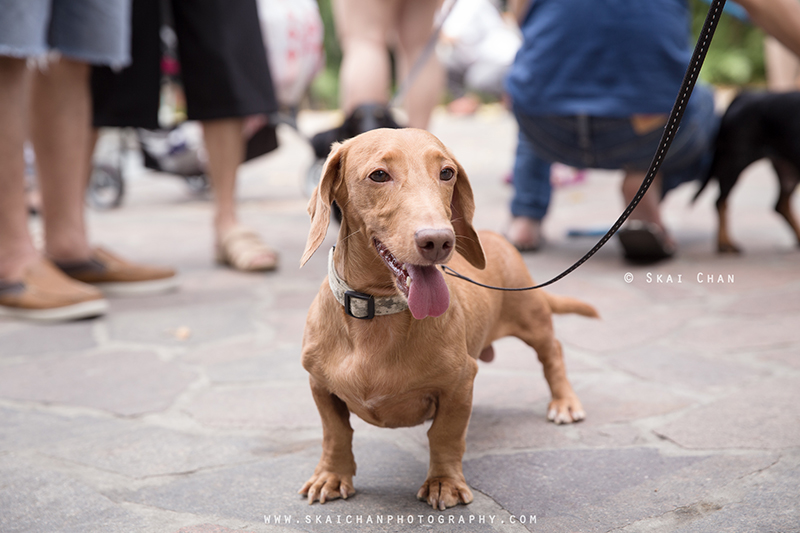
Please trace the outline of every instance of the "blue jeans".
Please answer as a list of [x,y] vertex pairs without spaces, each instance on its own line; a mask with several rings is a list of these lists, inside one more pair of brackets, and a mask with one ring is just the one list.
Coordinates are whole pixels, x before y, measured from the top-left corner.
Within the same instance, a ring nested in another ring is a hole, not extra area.
[[551,193],[550,169],[551,163],[538,156],[534,148],[521,129],[518,135],[518,141],[513,171],[513,183],[515,192],[511,204],[511,212],[514,217],[522,216],[538,220],[543,219],[548,209]]
[[[643,133],[637,130],[635,119],[580,116],[528,116],[514,109],[520,129],[520,137],[514,169],[515,196],[512,200],[512,215],[541,219],[546,212],[551,192],[549,169],[550,162],[558,162],[578,168],[622,169],[628,171],[646,171],[650,165],[663,132],[662,126]],[[705,177],[712,161],[714,143],[718,130],[719,118],[714,111],[713,95],[706,86],[696,86],[679,128],[660,170],[663,194],[683,183]]]

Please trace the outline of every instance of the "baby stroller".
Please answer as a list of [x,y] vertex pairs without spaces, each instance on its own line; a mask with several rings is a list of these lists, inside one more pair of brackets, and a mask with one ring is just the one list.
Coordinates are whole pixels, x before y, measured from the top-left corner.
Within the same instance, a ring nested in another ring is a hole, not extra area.
[[87,204],[98,209],[110,209],[121,205],[125,192],[125,173],[130,168],[129,160],[139,152],[144,167],[151,170],[174,175],[184,180],[192,193],[203,194],[209,190],[210,186],[205,170],[205,156],[202,143],[202,134],[199,124],[191,122],[184,122],[172,128],[163,130],[127,129],[110,129],[103,132],[95,157],[87,193]]

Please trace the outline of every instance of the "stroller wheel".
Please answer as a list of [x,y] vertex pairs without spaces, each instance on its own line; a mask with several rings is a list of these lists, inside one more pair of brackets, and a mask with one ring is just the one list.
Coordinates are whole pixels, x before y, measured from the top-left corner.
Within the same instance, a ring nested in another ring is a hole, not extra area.
[[207,176],[204,174],[200,174],[198,175],[184,176],[185,181],[192,192],[198,194],[204,194],[210,190],[210,183]]
[[92,207],[98,209],[109,209],[118,207],[121,204],[124,193],[124,181],[120,169],[104,164],[98,164],[93,167],[86,195],[87,203]]

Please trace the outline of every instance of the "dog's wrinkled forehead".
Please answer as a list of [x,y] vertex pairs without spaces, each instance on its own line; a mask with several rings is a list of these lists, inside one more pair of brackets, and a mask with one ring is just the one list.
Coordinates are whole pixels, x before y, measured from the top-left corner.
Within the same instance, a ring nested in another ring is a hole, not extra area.
[[349,170],[355,170],[355,179],[362,172],[371,172],[376,165],[411,165],[434,161],[452,161],[453,157],[437,137],[424,130],[405,128],[403,129],[383,129],[371,130],[345,142],[343,147],[346,151],[346,165]]

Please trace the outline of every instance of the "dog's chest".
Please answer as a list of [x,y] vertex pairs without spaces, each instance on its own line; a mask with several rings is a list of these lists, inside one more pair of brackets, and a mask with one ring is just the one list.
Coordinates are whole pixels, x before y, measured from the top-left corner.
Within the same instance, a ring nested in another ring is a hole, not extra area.
[[434,417],[439,390],[435,385],[422,376],[417,375],[401,365],[379,365],[371,358],[354,354],[346,358],[328,376],[331,388],[337,396],[345,402],[353,413],[369,423],[382,427],[408,427],[418,425]]

